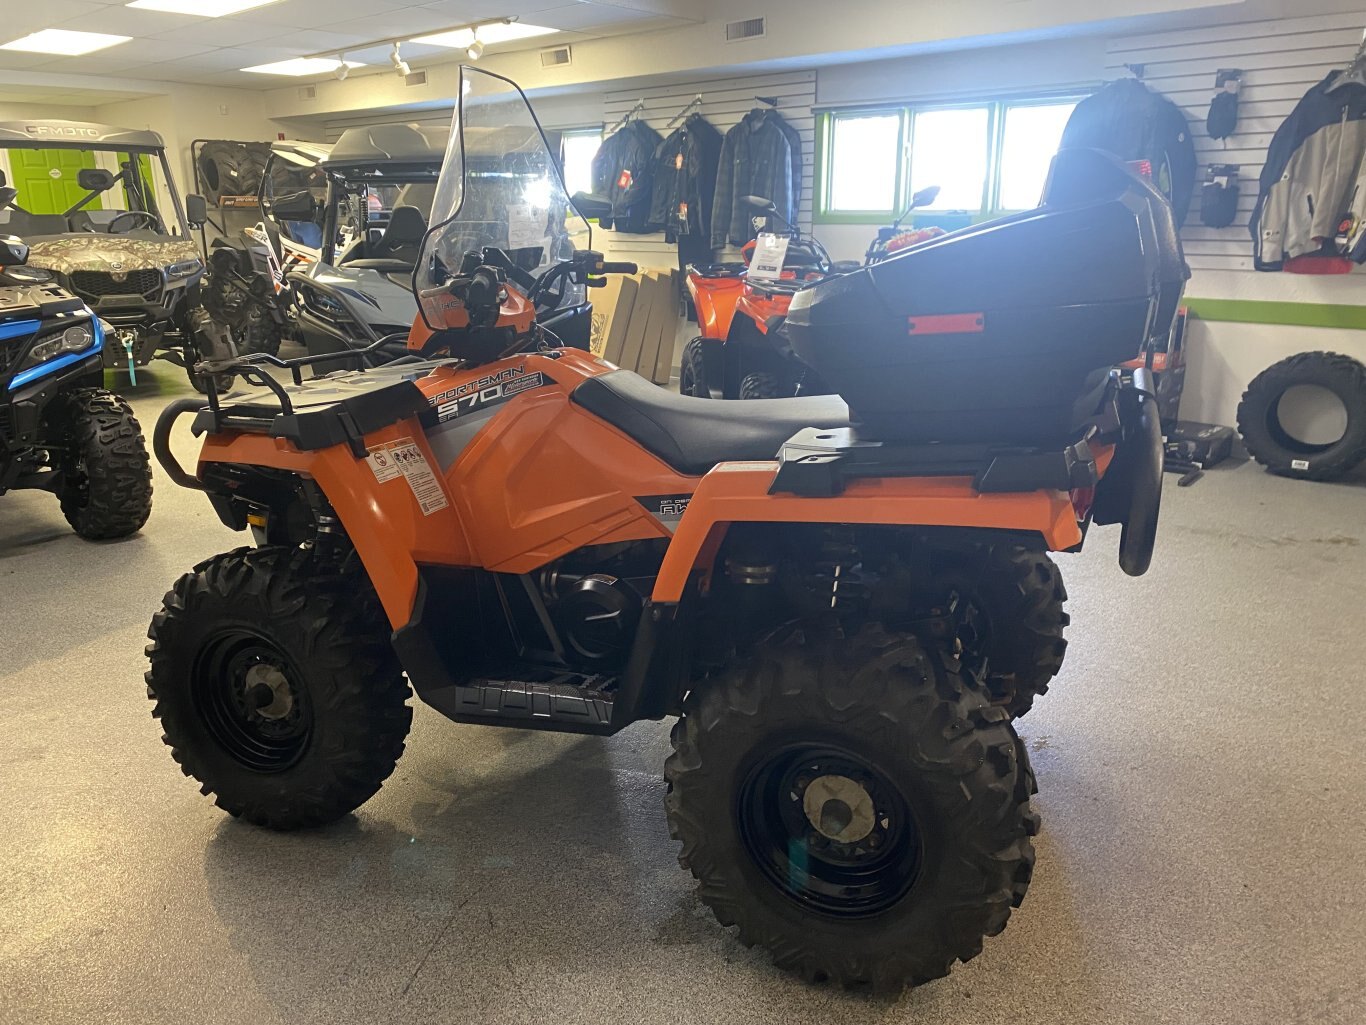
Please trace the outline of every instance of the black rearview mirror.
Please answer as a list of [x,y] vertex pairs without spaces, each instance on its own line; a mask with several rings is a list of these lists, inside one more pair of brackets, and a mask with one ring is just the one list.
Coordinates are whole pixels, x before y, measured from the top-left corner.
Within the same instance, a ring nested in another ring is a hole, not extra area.
[[3,185],[3,173],[0,173],[0,208],[8,207],[17,199],[18,191],[12,187]]
[[912,208],[922,208],[933,204],[938,197],[941,191],[941,187],[937,185],[926,188],[916,192],[912,198]]
[[88,192],[102,193],[113,187],[115,180],[113,174],[107,170],[98,168],[85,168],[78,171],[77,183],[80,188]]
[[765,213],[777,213],[777,208],[773,201],[767,198],[753,195],[748,195],[741,197],[740,202]]
[[197,194],[188,194],[185,201],[186,211],[186,219],[193,228],[200,228],[208,221],[207,202],[204,196]]
[[[25,264],[29,254],[29,247],[20,239],[14,236],[6,235],[0,235],[0,267],[11,267]],[[14,190],[6,188],[0,188],[0,197],[5,192],[13,192]]]

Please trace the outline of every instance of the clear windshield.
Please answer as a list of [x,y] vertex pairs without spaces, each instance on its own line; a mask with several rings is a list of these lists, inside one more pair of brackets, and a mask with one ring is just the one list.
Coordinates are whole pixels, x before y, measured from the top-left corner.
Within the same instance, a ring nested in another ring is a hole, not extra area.
[[45,150],[26,148],[8,150],[9,181],[20,193],[15,203],[0,212],[0,231],[36,237],[82,232],[122,235],[148,239],[189,233],[181,217],[163,152],[151,150],[78,149],[67,147]]
[[466,253],[491,246],[508,252],[520,267],[535,274],[570,257],[578,249],[591,247],[591,228],[573,207],[563,185],[560,170],[527,98],[514,83],[497,75],[469,67],[461,67],[462,87],[448,150],[432,205],[432,229],[424,240],[414,284],[419,291],[442,284],[449,275],[458,271]]

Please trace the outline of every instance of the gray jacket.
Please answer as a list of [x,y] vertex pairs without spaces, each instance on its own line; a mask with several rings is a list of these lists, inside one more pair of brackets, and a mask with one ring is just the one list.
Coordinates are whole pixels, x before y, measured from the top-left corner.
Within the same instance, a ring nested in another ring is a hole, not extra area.
[[1307,93],[1273,138],[1261,179],[1260,195],[1250,224],[1257,270],[1281,271],[1285,260],[1311,254],[1342,255],[1366,263],[1366,88],[1353,84],[1331,92],[1327,90],[1337,76],[1335,71]]

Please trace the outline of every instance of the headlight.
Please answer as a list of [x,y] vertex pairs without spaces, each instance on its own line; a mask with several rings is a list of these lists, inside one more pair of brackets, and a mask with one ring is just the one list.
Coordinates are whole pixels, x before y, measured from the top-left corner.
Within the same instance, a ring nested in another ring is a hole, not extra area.
[[89,325],[79,325],[71,327],[60,333],[33,345],[29,352],[29,362],[34,363],[43,362],[63,354],[81,352],[91,347],[95,340],[95,334]]
[[169,278],[179,278],[191,276],[203,269],[203,264],[199,259],[195,258],[178,262],[169,266],[166,271]]

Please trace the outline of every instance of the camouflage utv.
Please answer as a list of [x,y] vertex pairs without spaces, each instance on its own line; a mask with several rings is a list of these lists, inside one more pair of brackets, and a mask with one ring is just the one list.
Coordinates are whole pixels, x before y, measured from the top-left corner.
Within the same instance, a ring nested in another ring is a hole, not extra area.
[[78,296],[115,332],[104,348],[104,366],[135,371],[159,357],[188,368],[196,361],[191,311],[199,305],[197,288],[206,271],[199,248],[189,233],[206,219],[204,198],[191,194],[183,206],[168,164],[163,140],[157,133],[61,120],[0,122],[0,185],[14,185],[21,197],[0,208],[0,234],[21,235],[30,246],[29,267],[49,270],[61,285]]

